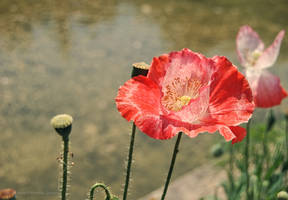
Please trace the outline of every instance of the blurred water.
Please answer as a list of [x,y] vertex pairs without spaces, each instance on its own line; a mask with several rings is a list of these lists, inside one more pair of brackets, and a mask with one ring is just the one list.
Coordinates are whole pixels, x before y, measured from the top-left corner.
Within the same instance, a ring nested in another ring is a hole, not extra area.
[[[49,123],[50,117],[60,113],[70,113],[74,118],[73,131],[71,137],[75,164],[72,168],[72,184],[70,199],[84,199],[89,187],[96,181],[103,181],[110,185],[116,193],[120,194],[123,181],[124,159],[126,155],[131,125],[121,118],[115,107],[114,99],[118,88],[129,77],[132,63],[142,61],[150,63],[153,57],[174,50],[179,50],[186,47],[209,56],[217,54],[226,56],[238,65],[235,50],[235,38],[240,25],[248,24],[258,31],[267,45],[271,43],[280,29],[287,29],[288,7],[287,1],[283,0],[274,1],[248,0],[231,1],[223,0],[215,1],[209,0],[195,1],[181,0],[177,1],[149,0],[130,1],[102,0],[88,1],[66,0],[62,1],[50,0],[35,1],[31,0],[0,0],[0,7],[0,175],[0,188],[13,187],[18,191],[19,199],[57,199],[57,159],[61,146],[60,138],[54,133]],[[174,141],[155,141],[139,133],[136,141],[134,181],[131,190],[131,198],[139,197],[162,184],[164,180],[170,153]],[[193,139],[185,138],[182,147],[183,151],[178,161],[175,175],[179,175],[209,160],[209,145],[220,137],[205,134]],[[281,77],[284,87],[288,88],[287,47],[288,41],[286,36],[283,42],[279,58],[272,71]],[[287,99],[281,104],[281,109],[287,109]]]

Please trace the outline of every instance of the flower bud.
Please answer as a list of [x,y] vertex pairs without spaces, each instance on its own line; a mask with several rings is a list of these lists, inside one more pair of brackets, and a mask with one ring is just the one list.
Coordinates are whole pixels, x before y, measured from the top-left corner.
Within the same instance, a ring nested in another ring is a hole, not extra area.
[[62,137],[66,137],[70,134],[72,127],[73,118],[69,115],[65,114],[59,114],[61,115],[57,115],[51,119],[51,124],[58,134],[62,136]]
[[288,109],[287,109],[284,114],[286,120],[288,120]]
[[285,191],[280,191],[277,195],[277,199],[280,200],[288,200],[288,193]]
[[0,200],[16,200],[16,191],[13,189],[7,188],[9,189],[4,189],[0,190]]
[[139,75],[147,76],[150,66],[144,62],[138,62],[140,63],[136,63],[132,64],[133,67],[131,76],[132,78]]
[[214,157],[218,157],[222,156],[223,152],[224,152],[222,147],[221,144],[216,144],[212,146],[211,151],[211,152]]
[[253,174],[250,179],[252,184],[257,184],[258,179],[257,175]]
[[269,181],[265,180],[263,182],[263,187],[266,188],[269,186]]
[[288,161],[284,161],[282,165],[282,172],[286,172],[288,169]]

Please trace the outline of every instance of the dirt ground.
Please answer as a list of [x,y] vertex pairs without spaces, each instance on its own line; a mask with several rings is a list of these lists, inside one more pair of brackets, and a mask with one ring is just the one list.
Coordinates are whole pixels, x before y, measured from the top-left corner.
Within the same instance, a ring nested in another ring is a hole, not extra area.
[[[208,164],[203,166],[198,167],[173,181],[170,185],[167,193],[166,200],[198,200],[202,197],[205,197],[213,195],[217,188],[217,195],[225,200],[223,191],[221,187],[219,187],[222,181],[225,180],[226,176],[225,170],[217,167],[211,164]],[[155,191],[139,199],[140,200],[159,200],[161,197],[163,188],[160,188]]]

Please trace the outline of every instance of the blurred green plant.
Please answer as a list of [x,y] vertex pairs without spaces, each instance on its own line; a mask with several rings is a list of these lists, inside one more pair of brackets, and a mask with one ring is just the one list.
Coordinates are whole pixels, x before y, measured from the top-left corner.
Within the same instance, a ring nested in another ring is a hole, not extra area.
[[[285,116],[286,126],[286,131],[278,127],[274,128],[277,130],[273,130],[276,119],[272,111],[269,111],[266,124],[265,126],[259,125],[247,130],[250,134],[249,155],[249,170],[247,170],[247,164],[245,161],[246,158],[245,151],[243,156],[241,150],[248,146],[243,143],[233,145],[234,157],[233,161],[234,171],[232,171],[230,165],[227,171],[227,180],[221,184],[224,191],[225,195],[228,200],[240,200],[244,199],[249,200],[265,200],[284,199],[286,198],[287,182],[287,173],[288,169],[287,164],[287,140],[286,142],[288,131],[288,117]],[[220,200],[216,193],[213,198],[209,197],[211,199]],[[248,194],[246,194],[246,187],[247,189]]]

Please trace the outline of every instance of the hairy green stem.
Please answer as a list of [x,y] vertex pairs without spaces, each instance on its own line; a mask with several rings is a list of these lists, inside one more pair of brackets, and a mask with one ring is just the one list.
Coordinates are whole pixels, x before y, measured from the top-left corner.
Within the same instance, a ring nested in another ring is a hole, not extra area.
[[106,199],[109,200],[111,199],[111,195],[109,190],[107,186],[105,184],[101,183],[97,183],[93,185],[90,190],[90,198],[88,199],[93,200],[94,196],[94,192],[96,188],[100,187],[100,188],[104,189],[104,190],[106,194]]
[[126,177],[124,189],[123,196],[123,200],[126,200],[127,198],[129,184],[130,178],[131,167],[133,156],[134,143],[135,139],[136,126],[133,122],[132,131],[130,142],[129,152],[127,166],[126,173]]
[[62,200],[66,200],[67,185],[67,181],[68,165],[68,160],[69,144],[69,136],[64,136],[62,137],[63,141],[63,161],[62,165],[63,169],[62,182],[61,194],[61,198]]
[[166,181],[163,192],[161,199],[162,200],[164,200],[167,192],[170,181],[172,174],[176,159],[177,154],[179,151],[179,146],[181,139],[182,133],[181,131],[178,135],[177,140],[175,144],[172,158],[169,170]]
[[249,175],[249,152],[250,136],[250,125],[251,119],[250,119],[247,124],[246,130],[247,132],[245,146],[245,150],[244,154],[245,158],[245,166],[246,180],[247,184],[246,182],[246,199],[248,200],[250,195],[249,194],[249,186],[250,182]]

